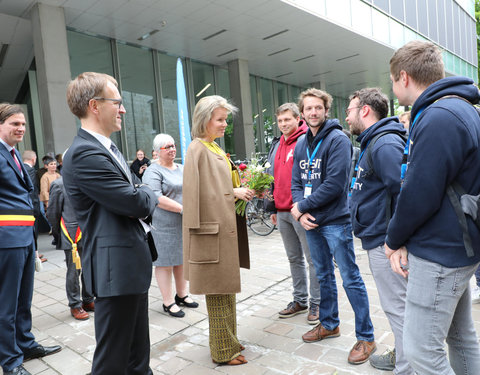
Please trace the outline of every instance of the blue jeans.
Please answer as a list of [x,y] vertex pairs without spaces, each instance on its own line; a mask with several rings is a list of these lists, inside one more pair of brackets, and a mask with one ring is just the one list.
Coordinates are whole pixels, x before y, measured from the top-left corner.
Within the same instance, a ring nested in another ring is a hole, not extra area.
[[369,303],[366,289],[358,267],[356,263],[353,245],[352,229],[350,224],[321,226],[307,232],[307,239],[320,286],[321,295],[319,317],[322,325],[328,330],[334,330],[339,324],[337,291],[333,260],[335,257],[343,282],[343,286],[355,315],[356,339],[370,342],[374,341],[373,328],[369,313]]
[[[469,281],[479,264],[458,268],[448,268],[436,263],[409,254],[409,276],[408,280],[404,324],[404,348],[406,357],[410,364],[418,374],[440,375],[467,374],[475,375],[480,374],[480,350],[473,322],[472,313]],[[450,364],[447,358],[444,348],[446,339],[448,346]]]

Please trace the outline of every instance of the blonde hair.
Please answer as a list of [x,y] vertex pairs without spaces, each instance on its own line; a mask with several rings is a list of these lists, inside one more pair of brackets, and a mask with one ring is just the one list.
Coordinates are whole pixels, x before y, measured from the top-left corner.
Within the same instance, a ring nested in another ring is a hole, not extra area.
[[118,83],[112,76],[103,73],[89,72],[84,72],[79,75],[73,80],[69,82],[67,89],[67,103],[72,113],[80,119],[87,117],[87,110],[90,100],[95,97],[101,95],[108,82],[112,83],[118,88]]
[[213,111],[218,108],[222,108],[226,109],[230,113],[236,113],[238,109],[224,98],[220,96],[216,95],[206,96],[199,100],[195,107],[193,115],[191,134],[193,138],[200,138],[206,136],[206,127],[212,116]]
[[324,91],[314,88],[309,88],[301,93],[299,96],[299,102],[298,106],[301,113],[303,113],[304,105],[304,98],[310,96],[316,97],[322,100],[323,101],[326,112],[330,109],[333,99],[331,95]]

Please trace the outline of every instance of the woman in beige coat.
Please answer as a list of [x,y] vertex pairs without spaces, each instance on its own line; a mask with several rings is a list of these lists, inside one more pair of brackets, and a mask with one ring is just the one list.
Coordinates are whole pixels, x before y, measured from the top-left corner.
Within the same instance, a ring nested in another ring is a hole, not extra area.
[[209,340],[212,359],[215,363],[237,365],[248,363],[241,352],[244,348],[238,340],[236,333],[236,308],[235,293],[240,293],[240,267],[249,268],[249,253],[245,219],[235,214],[235,199],[251,200],[255,192],[250,189],[240,187],[240,181],[237,169],[226,154],[213,140],[224,136],[228,114],[237,109],[220,96],[209,96],[201,99],[196,105],[193,117],[192,135],[194,139],[188,148],[184,168],[183,197],[183,226],[184,276],[190,283],[190,291],[194,294],[205,294],[209,321]]

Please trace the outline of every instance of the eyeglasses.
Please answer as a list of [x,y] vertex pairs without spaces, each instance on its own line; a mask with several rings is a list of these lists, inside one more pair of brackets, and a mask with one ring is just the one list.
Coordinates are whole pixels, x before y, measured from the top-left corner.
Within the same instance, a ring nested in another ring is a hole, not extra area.
[[171,144],[173,145],[169,145],[164,147],[160,147],[161,150],[169,150],[175,148],[176,148],[175,144]]
[[123,104],[123,100],[121,99],[106,98],[100,97],[95,97],[91,99],[98,100],[104,100],[111,101],[115,104],[118,105],[119,110]]
[[358,107],[354,107],[348,108],[345,110],[346,116],[349,116],[350,111],[353,109],[361,108],[364,106],[356,106]]

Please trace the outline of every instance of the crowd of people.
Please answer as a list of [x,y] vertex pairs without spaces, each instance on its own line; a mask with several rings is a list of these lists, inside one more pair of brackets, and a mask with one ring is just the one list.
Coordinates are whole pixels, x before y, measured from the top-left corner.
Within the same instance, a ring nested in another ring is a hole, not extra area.
[[[339,270],[347,297],[354,313],[356,340],[346,359],[353,366],[369,361],[373,367],[399,375],[480,374],[480,349],[472,318],[471,300],[470,280],[475,273],[480,285],[480,231],[474,221],[478,207],[475,198],[480,189],[480,117],[473,105],[480,102],[480,92],[471,79],[445,76],[441,51],[430,42],[413,41],[396,51],[389,63],[393,90],[401,105],[412,107],[403,117],[389,116],[389,99],[379,88],[365,88],[351,93],[345,119],[359,146],[358,157],[353,158],[352,144],[338,120],[329,117],[333,99],[327,92],[312,87],[302,92],[297,103],[283,103],[275,112],[281,136],[273,140],[268,158],[274,181],[266,208],[280,232],[290,266],[293,299],[277,314],[281,320],[305,313],[307,323],[314,326],[300,337],[306,344],[341,336],[335,266]],[[95,311],[96,346],[92,363],[92,374],[151,374],[148,305],[148,296],[153,264],[165,311],[172,318],[184,318],[186,309],[200,306],[189,294],[205,296],[209,325],[209,346],[213,363],[240,366],[248,362],[237,334],[236,295],[241,291],[240,268],[251,267],[245,218],[235,212],[235,200],[250,201],[257,192],[241,185],[238,168],[215,140],[224,136],[228,116],[238,109],[225,98],[214,95],[200,99],[194,109],[191,131],[192,139],[183,165],[176,162],[176,144],[168,133],[155,136],[151,162],[140,149],[130,167],[109,136],[120,129],[124,107],[116,80],[107,74],[84,72],[71,81],[67,89],[67,103],[82,125],[65,155],[44,157],[44,174],[35,176],[36,153],[27,150],[21,158],[15,146],[22,140],[26,121],[20,106],[0,103],[0,301],[0,363],[5,375],[29,375],[22,362],[59,352],[61,346],[43,347],[36,342],[31,330],[31,308],[36,251],[34,219],[46,214],[57,248],[65,251],[67,300],[74,319],[89,319],[88,311]],[[395,348],[377,356],[368,294],[355,259],[352,234],[359,238],[366,253],[381,303],[395,339]]]

